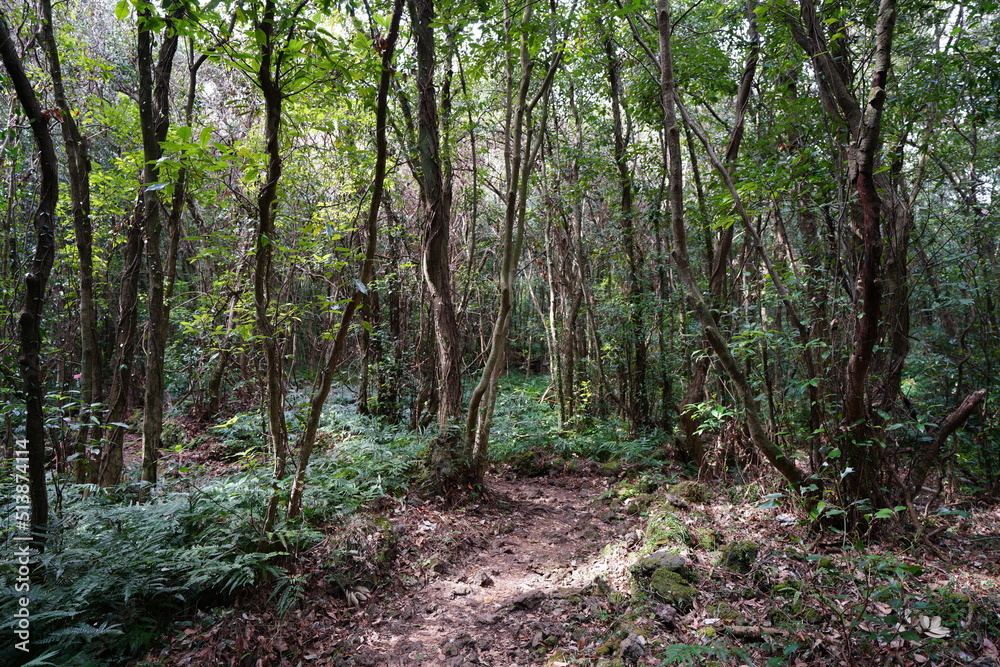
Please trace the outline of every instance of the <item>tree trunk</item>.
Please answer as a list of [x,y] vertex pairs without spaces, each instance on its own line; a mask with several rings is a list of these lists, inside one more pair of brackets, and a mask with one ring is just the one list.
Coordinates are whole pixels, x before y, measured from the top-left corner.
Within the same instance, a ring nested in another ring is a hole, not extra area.
[[452,482],[448,480],[459,470],[468,469],[458,441],[451,429],[461,414],[462,391],[461,382],[461,347],[453,298],[450,265],[450,209],[443,176],[438,124],[438,111],[434,84],[435,50],[433,0],[408,0],[416,49],[417,70],[416,83],[419,95],[417,128],[418,132],[417,147],[424,216],[421,267],[424,282],[429,294],[437,358],[436,381],[438,392],[437,420],[439,433],[429,448],[427,469],[429,486],[441,491]]
[[672,27],[668,0],[657,0],[657,22],[659,37],[661,80],[661,99],[664,115],[664,124],[667,138],[666,145],[670,184],[671,223],[674,239],[674,261],[705,334],[736,390],[750,436],[755,447],[796,490],[801,490],[805,477],[792,460],[786,457],[767,437],[759,417],[753,395],[742,369],[733,356],[699,288],[690,264],[686,241],[680,147],[680,133],[674,108],[676,93],[671,50]]
[[253,284],[255,327],[260,338],[266,362],[265,397],[269,438],[273,457],[273,472],[272,493],[265,516],[261,539],[262,548],[277,517],[279,493],[278,483],[284,476],[287,462],[288,436],[284,412],[285,396],[284,364],[281,357],[277,330],[270,313],[271,295],[274,279],[273,258],[274,248],[277,243],[276,218],[278,199],[278,186],[282,173],[282,159],[280,147],[280,134],[283,96],[278,79],[280,59],[277,55],[275,30],[276,14],[275,0],[267,0],[256,29],[263,37],[260,41],[260,63],[257,73],[257,84],[262,93],[265,119],[264,133],[267,168],[265,180],[257,196],[257,227]]
[[376,104],[376,159],[372,189],[372,196],[366,221],[367,235],[365,253],[359,281],[362,288],[356,289],[343,312],[334,341],[317,381],[317,385],[310,403],[310,410],[296,447],[299,453],[289,501],[288,516],[292,520],[300,514],[305,482],[305,474],[314,445],[323,409],[345,346],[353,316],[360,305],[374,276],[374,262],[377,245],[378,215],[382,205],[388,148],[387,139],[388,94],[393,70],[391,66],[402,14],[403,0],[395,0],[394,9],[382,57],[382,66]]
[[648,357],[643,306],[645,287],[641,274],[641,268],[644,262],[641,251],[636,241],[632,175],[626,154],[629,142],[622,118],[623,107],[621,98],[620,63],[615,51],[612,35],[605,28],[599,15],[596,20],[605,52],[607,77],[610,91],[614,142],[614,159],[617,170],[620,193],[619,211],[624,249],[627,260],[627,274],[626,283],[628,320],[626,346],[626,365],[625,382],[620,390],[631,431],[637,435],[651,427],[648,395],[647,391]]
[[28,462],[28,494],[31,506],[30,519],[32,537],[31,546],[40,553],[44,550],[48,523],[48,502],[45,475],[44,388],[41,365],[42,344],[41,325],[46,288],[56,253],[55,238],[56,226],[55,211],[58,200],[58,183],[57,160],[47,120],[25,71],[4,17],[0,15],[0,55],[17,97],[31,128],[38,154],[39,184],[39,202],[34,214],[36,244],[30,267],[25,277],[25,303],[18,320],[20,343],[19,365],[26,404],[25,431]]
[[146,370],[143,409],[141,480],[153,486],[157,481],[157,465],[162,433],[164,397],[164,357],[167,334],[167,324],[164,300],[164,265],[160,247],[162,226],[158,161],[162,155],[161,143],[166,139],[169,122],[169,84],[178,38],[174,21],[184,9],[179,8],[167,19],[155,67],[152,63],[152,32],[148,27],[152,22],[151,7],[145,4],[138,11],[137,65],[139,77],[139,116],[142,135],[144,164],[143,168],[142,205],[148,285],[147,307],[149,324],[146,340]]
[[141,214],[142,200],[140,195],[135,205],[123,252],[123,267],[121,275],[121,289],[119,295],[119,318],[117,326],[115,355],[112,367],[112,374],[107,413],[103,424],[108,431],[107,442],[102,450],[97,482],[102,488],[119,484],[123,468],[123,440],[128,427],[125,423],[128,415],[129,396],[132,392],[136,342],[138,290],[141,266],[143,227]]
[[102,364],[97,334],[97,319],[93,292],[92,228],[91,219],[90,164],[88,143],[80,132],[65,90],[54,31],[51,0],[39,0],[41,19],[41,39],[47,55],[55,102],[62,115],[62,130],[67,159],[67,172],[70,190],[70,206],[79,266],[79,307],[81,351],[79,434],[77,442],[76,481],[82,483],[96,476],[89,462],[89,444],[101,440],[101,427],[91,425],[91,406],[103,400]]

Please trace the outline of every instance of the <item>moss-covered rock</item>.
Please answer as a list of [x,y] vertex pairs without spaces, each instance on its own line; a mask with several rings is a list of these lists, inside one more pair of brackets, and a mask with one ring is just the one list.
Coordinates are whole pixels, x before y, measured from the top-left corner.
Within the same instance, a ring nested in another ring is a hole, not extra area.
[[650,508],[648,521],[646,526],[644,542],[647,548],[654,550],[667,545],[683,548],[689,538],[686,526],[674,513],[662,506],[658,505]]
[[686,480],[673,485],[669,489],[669,493],[684,499],[690,502],[702,503],[707,501],[709,496],[707,488],[702,484],[698,482],[690,480]]
[[620,646],[620,639],[614,637],[601,644],[597,649],[595,654],[599,657],[608,657],[617,654]]
[[636,515],[647,509],[652,502],[653,498],[651,494],[645,493],[628,499],[625,504],[626,512],[631,515]]
[[621,462],[612,460],[600,466],[598,472],[601,476],[610,477],[616,477],[622,472],[622,466]]
[[714,551],[718,549],[722,540],[720,531],[707,527],[696,527],[689,531],[689,546],[707,551]]
[[755,542],[742,541],[740,542],[735,542],[725,546],[722,551],[720,562],[724,567],[732,571],[744,574],[748,573],[751,569],[759,554],[759,547]]
[[653,572],[650,582],[650,589],[658,598],[671,605],[681,612],[687,611],[691,606],[694,599],[698,594],[697,590],[688,584],[679,573],[665,568],[660,568]]
[[688,562],[685,557],[665,550],[660,550],[640,559],[632,568],[633,575],[646,577],[650,576],[657,570],[663,568],[681,574],[682,577],[688,578]]
[[562,473],[566,466],[566,459],[560,457],[556,457],[549,462],[548,467],[550,472],[557,473]]
[[525,477],[539,477],[545,475],[549,470],[548,465],[544,457],[538,452],[532,449],[528,449],[514,454],[509,460],[512,469],[518,476]]

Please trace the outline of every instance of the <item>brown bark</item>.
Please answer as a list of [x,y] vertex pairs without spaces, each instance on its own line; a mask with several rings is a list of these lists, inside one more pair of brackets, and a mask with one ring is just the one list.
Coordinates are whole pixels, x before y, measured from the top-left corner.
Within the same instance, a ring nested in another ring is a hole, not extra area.
[[404,0],[395,0],[394,10],[382,57],[382,66],[376,104],[376,158],[372,188],[372,196],[366,220],[367,240],[359,282],[364,288],[356,289],[343,312],[334,341],[318,378],[303,431],[296,444],[299,455],[289,501],[288,518],[293,519],[300,514],[305,482],[305,474],[314,445],[322,412],[345,347],[353,316],[360,305],[374,276],[374,262],[377,245],[378,215],[382,205],[388,148],[387,141],[388,94],[392,73],[391,63],[397,39]]
[[138,9],[137,67],[139,76],[139,115],[143,146],[143,183],[141,192],[148,288],[147,302],[148,324],[145,348],[146,364],[143,410],[141,480],[154,486],[157,481],[157,465],[162,433],[164,397],[164,357],[168,325],[164,297],[164,265],[161,249],[162,220],[158,161],[162,155],[161,143],[166,139],[169,122],[169,86],[178,39],[174,22],[184,11],[183,7],[176,8],[164,28],[155,66],[152,61],[152,13],[149,4]]
[[918,456],[908,478],[908,489],[911,498],[915,498],[920,492],[928,474],[935,460],[939,455],[947,438],[959,428],[977,408],[986,395],[986,389],[979,389],[969,394],[957,408],[951,413],[938,425],[933,440]]
[[279,491],[278,483],[284,476],[287,462],[288,436],[284,412],[285,398],[284,366],[280,352],[279,335],[270,311],[274,278],[273,258],[274,248],[277,243],[276,218],[278,199],[278,185],[281,178],[283,165],[280,147],[280,134],[283,96],[278,77],[281,71],[282,54],[276,45],[275,29],[277,20],[275,0],[267,0],[256,29],[263,37],[259,40],[260,56],[256,82],[264,101],[264,135],[267,164],[266,177],[257,195],[257,223],[253,280],[255,327],[260,338],[266,363],[265,398],[269,438],[273,457],[273,471],[272,494],[266,511],[260,546],[265,547],[266,534],[270,531],[277,517]]
[[51,0],[40,0],[41,26],[40,36],[47,55],[50,76],[53,84],[53,96],[62,116],[61,126],[67,159],[67,173],[70,190],[70,207],[78,259],[80,336],[81,349],[79,437],[77,442],[76,481],[82,483],[95,476],[88,460],[88,443],[101,441],[101,430],[99,426],[91,426],[91,405],[103,401],[102,363],[97,334],[97,317],[93,293],[93,268],[89,147],[78,126],[64,86],[60,60],[55,38]]
[[605,53],[606,72],[610,93],[613,125],[614,155],[620,193],[619,210],[624,250],[627,260],[626,292],[629,311],[626,342],[626,361],[623,386],[620,391],[625,409],[625,415],[632,431],[637,433],[647,430],[651,425],[648,393],[647,389],[648,359],[643,312],[643,296],[646,289],[641,274],[641,268],[644,262],[641,250],[636,241],[632,176],[626,155],[629,143],[622,117],[623,107],[621,97],[620,64],[611,34],[606,30],[598,15],[596,21]]
[[107,440],[101,454],[98,478],[98,484],[102,487],[114,486],[120,481],[123,465],[123,439],[128,428],[125,422],[128,414],[129,396],[132,392],[133,382],[134,360],[137,343],[136,339],[138,290],[141,265],[143,229],[142,218],[139,211],[142,204],[141,196],[136,203],[123,250],[123,268],[121,274],[121,287],[119,295],[119,317],[116,333],[116,348],[112,368],[111,385],[104,425],[108,432]]
[[39,201],[33,217],[36,244],[29,270],[25,276],[24,306],[18,320],[20,349],[19,364],[26,407],[25,424],[28,458],[28,482],[31,507],[30,517],[32,537],[31,546],[40,553],[44,550],[48,523],[48,502],[45,476],[44,381],[42,376],[41,359],[42,350],[41,327],[46,287],[55,257],[55,211],[58,200],[58,181],[57,160],[47,120],[25,71],[4,17],[0,15],[0,56],[31,129],[37,151],[39,179]]
[[661,101],[663,107],[670,195],[671,223],[674,239],[674,261],[707,339],[736,390],[750,436],[755,447],[784,478],[798,490],[803,486],[804,476],[792,460],[786,457],[767,437],[757,412],[753,394],[739,364],[733,356],[699,288],[690,264],[685,230],[680,137],[680,132],[674,108],[676,92],[671,49],[672,27],[668,0],[658,0],[656,16],[659,36]]
[[[516,97],[509,97],[506,125],[509,131],[505,147],[506,187],[502,261],[498,282],[500,296],[498,310],[489,343],[489,352],[479,381],[470,396],[465,433],[466,450],[471,453],[472,472],[469,481],[481,485],[485,474],[490,432],[495,406],[497,386],[505,353],[513,303],[515,277],[522,246],[530,175],[543,142],[548,109],[548,93],[561,59],[561,52],[556,54],[536,93],[529,97],[534,63],[529,52],[527,30],[532,18],[532,4],[527,4],[520,19],[520,41]],[[506,70],[509,91],[513,88],[515,77],[513,57],[508,56]],[[533,119],[533,112],[540,103],[540,118],[536,123]]]

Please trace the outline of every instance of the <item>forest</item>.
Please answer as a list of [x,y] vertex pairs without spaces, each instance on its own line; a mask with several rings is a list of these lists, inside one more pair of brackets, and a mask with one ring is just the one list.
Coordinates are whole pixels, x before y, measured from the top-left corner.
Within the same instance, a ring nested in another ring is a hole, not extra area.
[[0,0],[0,383],[4,641],[2,665],[638,665],[997,665],[1000,660],[1000,409],[1000,4],[938,0],[548,0]]

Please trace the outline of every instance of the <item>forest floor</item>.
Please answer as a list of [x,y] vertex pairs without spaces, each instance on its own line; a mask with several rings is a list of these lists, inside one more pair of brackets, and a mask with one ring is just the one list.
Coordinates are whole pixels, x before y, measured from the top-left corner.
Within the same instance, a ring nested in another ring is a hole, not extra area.
[[[343,666],[464,665],[519,666],[683,664],[714,665],[969,665],[997,667],[1000,626],[1000,508],[984,508],[938,526],[930,547],[889,545],[860,550],[835,535],[811,533],[806,520],[737,496],[698,485],[660,486],[648,475],[625,480],[626,470],[614,470],[611,478],[598,463],[585,462],[577,471],[527,478],[508,473],[488,477],[489,495],[478,504],[450,508],[413,497],[384,501],[367,514],[329,528],[326,540],[295,557],[284,594],[268,585],[184,625],[166,648],[148,657],[145,665],[330,665]],[[684,555],[683,576],[699,591],[691,604],[666,605],[635,570],[638,559],[658,550]],[[727,560],[725,544],[755,547],[745,567]]]

